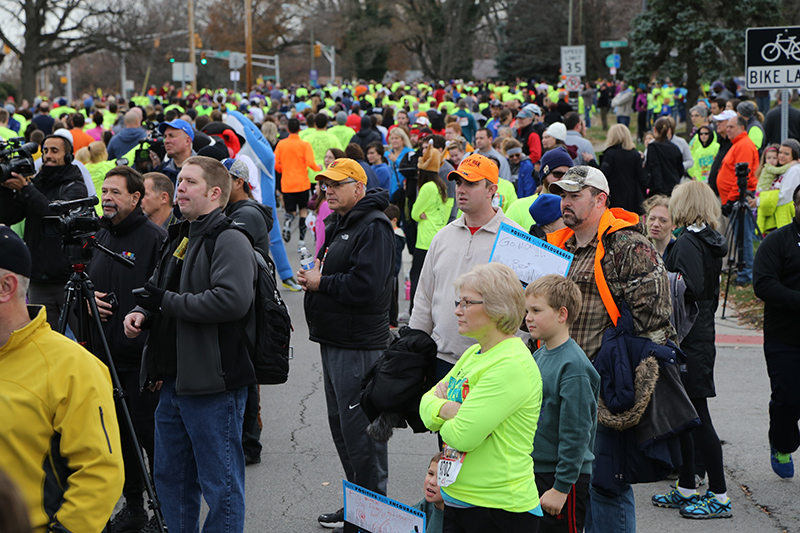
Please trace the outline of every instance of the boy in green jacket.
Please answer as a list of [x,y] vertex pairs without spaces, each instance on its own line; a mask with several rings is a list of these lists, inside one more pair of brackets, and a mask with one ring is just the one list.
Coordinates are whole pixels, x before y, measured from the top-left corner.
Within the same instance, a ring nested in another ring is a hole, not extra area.
[[544,515],[540,522],[539,533],[583,530],[592,464],[595,433],[597,425],[597,407],[600,377],[583,351],[569,335],[569,328],[579,314],[582,302],[581,292],[575,283],[558,275],[546,275],[526,287],[526,323],[532,338],[540,341],[540,347],[533,355],[542,376],[543,396],[538,428],[535,435],[533,453],[535,478]]

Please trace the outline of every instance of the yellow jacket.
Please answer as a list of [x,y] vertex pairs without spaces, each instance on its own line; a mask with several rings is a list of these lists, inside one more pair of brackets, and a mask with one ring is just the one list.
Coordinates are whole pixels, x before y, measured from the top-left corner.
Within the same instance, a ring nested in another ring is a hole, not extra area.
[[15,332],[0,349],[0,466],[17,485],[29,509],[33,531],[101,532],[121,495],[124,478],[119,432],[109,372],[102,362],[78,344],[51,330],[43,307],[28,306],[32,322]]

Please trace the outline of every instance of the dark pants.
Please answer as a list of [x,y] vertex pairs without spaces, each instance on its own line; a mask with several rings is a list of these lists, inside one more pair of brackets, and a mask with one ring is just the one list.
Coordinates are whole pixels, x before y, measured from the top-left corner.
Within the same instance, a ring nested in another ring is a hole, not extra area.
[[360,406],[362,379],[382,354],[384,350],[355,350],[338,348],[321,343],[320,348],[322,358],[323,374],[329,423],[332,436],[347,480],[360,486],[383,495],[387,495],[388,471],[388,443],[375,441],[367,435],[366,430],[369,420]]
[[501,533],[505,532],[512,533],[537,533],[539,527],[540,517],[527,512],[515,513],[499,509],[481,507],[459,508],[451,507],[446,505],[444,510],[443,533]]
[[398,299],[399,297],[399,280],[397,275],[393,276],[392,297],[390,307],[389,321],[391,327],[398,327],[399,305]]
[[701,421],[701,425],[692,432],[685,432],[680,435],[681,452],[683,463],[680,469],[679,486],[688,489],[695,488],[695,477],[696,469],[694,453],[696,447],[700,452],[703,458],[704,465],[707,470],[710,490],[718,495],[727,491],[723,466],[723,455],[721,445],[710,416],[706,398],[692,398],[691,401]]
[[[31,282],[29,287],[28,298],[30,304],[40,305],[45,306],[47,322],[54,331],[58,331],[58,324],[59,318],[63,305],[65,293],[64,288],[67,282],[56,284],[51,284]],[[83,335],[78,330],[78,319],[75,313],[67,313],[68,325],[75,335]]]
[[[159,400],[159,391],[152,392],[146,388],[139,393],[139,370],[118,370],[118,376],[123,390],[126,394],[125,400],[129,411],[140,448],[146,452],[149,471],[152,478],[154,455],[155,410]],[[136,454],[136,447],[127,427],[120,405],[117,401],[116,408],[120,428],[121,448],[124,465],[125,475],[123,494],[128,505],[134,507],[143,506],[142,496],[145,486],[140,467]]]
[[603,130],[607,130],[608,128],[607,118],[609,110],[609,108],[607,107],[600,107],[600,109],[601,121]]
[[[581,474],[575,484],[573,484],[561,513],[554,516],[545,512],[540,519],[539,532],[544,533],[574,533],[583,531],[585,521],[588,497],[590,474]],[[540,498],[545,492],[553,487],[555,480],[555,473],[546,473],[536,472],[535,479]]]
[[415,248],[412,259],[412,263],[409,275],[410,281],[410,299],[409,314],[413,309],[413,302],[421,272],[428,250],[426,250]]
[[617,118],[617,123],[622,124],[623,124],[629,127],[630,125],[631,120],[630,116],[624,116],[618,115]]
[[800,388],[797,384],[797,380],[800,375],[800,347],[774,342],[764,342],[764,349],[768,373],[772,389],[769,410],[770,421],[769,434],[770,444],[778,451],[782,453],[792,453],[800,447],[800,431],[798,431],[798,420],[800,420]]
[[259,389],[257,384],[248,386],[247,394],[247,400],[245,406],[242,439],[242,445],[245,456],[255,459],[260,457],[262,446],[260,442],[261,432],[261,428],[259,424],[259,416],[260,410],[259,399]]

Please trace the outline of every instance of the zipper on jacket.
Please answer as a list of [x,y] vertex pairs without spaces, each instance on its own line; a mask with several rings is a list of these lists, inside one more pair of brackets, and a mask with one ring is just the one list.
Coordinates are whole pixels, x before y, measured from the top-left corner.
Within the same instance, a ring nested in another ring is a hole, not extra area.
[[110,439],[105,425],[104,418],[104,413],[102,407],[100,405],[99,409],[101,425],[106,438],[107,443],[109,451],[109,453],[113,453],[111,448]]

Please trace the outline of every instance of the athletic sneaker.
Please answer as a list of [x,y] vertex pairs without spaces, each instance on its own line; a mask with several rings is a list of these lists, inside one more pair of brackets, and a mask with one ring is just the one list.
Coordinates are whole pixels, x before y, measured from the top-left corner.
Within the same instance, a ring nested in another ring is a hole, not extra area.
[[699,493],[695,492],[688,497],[683,496],[677,488],[677,481],[675,488],[665,494],[660,494],[652,496],[651,500],[653,505],[664,508],[681,508],[688,505],[694,504],[700,501],[701,497]]
[[293,277],[292,277],[282,280],[283,286],[293,292],[297,292],[302,290],[302,288]]
[[791,454],[781,453],[771,447],[770,459],[773,471],[780,477],[785,479],[794,477],[794,468]]
[[322,527],[333,529],[334,528],[342,528],[344,525],[344,509],[342,508],[337,511],[333,513],[323,514],[318,517],[318,521]]
[[721,503],[713,492],[707,491],[705,495],[701,497],[700,501],[694,504],[684,507],[680,509],[680,515],[686,518],[696,519],[728,518],[732,517],[730,497],[725,503]]
[[283,236],[284,241],[288,243],[291,239],[292,229],[291,231],[292,218],[287,218],[284,222],[282,233],[282,238]]

